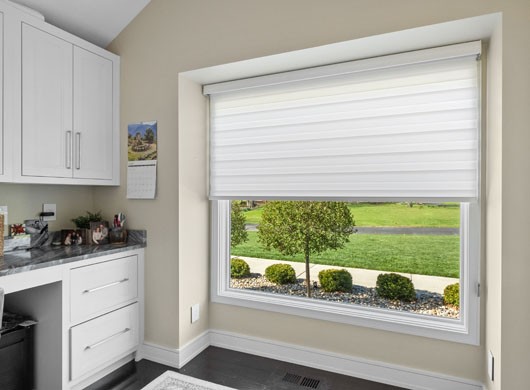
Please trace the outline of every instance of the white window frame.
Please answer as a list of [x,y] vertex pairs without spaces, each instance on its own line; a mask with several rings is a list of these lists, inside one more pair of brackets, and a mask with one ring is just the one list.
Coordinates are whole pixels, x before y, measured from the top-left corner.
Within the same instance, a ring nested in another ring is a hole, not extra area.
[[312,299],[230,288],[230,200],[213,200],[211,204],[211,242],[212,246],[211,281],[211,298],[213,302],[306,317],[316,319],[349,324],[414,335],[475,345],[479,345],[480,339],[479,319],[480,315],[480,264],[481,210],[480,203],[461,203],[460,226],[460,319],[454,319],[424,315],[379,308],[329,302]]
[[[211,221],[211,280],[210,289],[212,302],[264,310],[386,330],[473,345],[480,345],[480,269],[483,232],[481,222],[481,213],[485,205],[480,203],[483,198],[479,197],[479,202],[467,205],[461,215],[461,256],[460,263],[461,303],[459,320],[447,319],[366,307],[342,305],[328,302],[323,303],[305,298],[281,296],[229,288],[229,210],[227,201],[210,201]],[[369,37],[312,48],[231,63],[185,72],[180,75],[196,84],[198,89],[205,85],[284,72],[304,68],[308,68],[414,50],[482,39],[486,42],[497,33],[499,13]],[[486,160],[482,154],[480,167],[484,168]],[[485,190],[479,178],[480,193]]]

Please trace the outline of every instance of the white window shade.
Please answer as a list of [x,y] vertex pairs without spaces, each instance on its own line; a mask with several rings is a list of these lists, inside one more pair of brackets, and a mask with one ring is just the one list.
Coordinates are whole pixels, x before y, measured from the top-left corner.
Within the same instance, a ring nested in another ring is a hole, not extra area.
[[480,74],[477,57],[480,53],[480,41],[465,44],[401,54],[219,84],[205,87],[205,94],[210,94],[210,199],[303,199],[362,200],[475,201],[478,196],[480,133]]

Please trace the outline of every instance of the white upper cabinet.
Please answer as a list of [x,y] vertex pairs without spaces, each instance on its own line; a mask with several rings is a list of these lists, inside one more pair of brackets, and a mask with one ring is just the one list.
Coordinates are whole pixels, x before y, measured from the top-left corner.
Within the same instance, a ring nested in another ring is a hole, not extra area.
[[[0,107],[5,114],[0,125],[0,181],[24,183],[94,185],[119,185],[119,57],[107,51],[46,23],[37,17],[13,9],[8,5],[0,3],[0,16],[5,14],[0,30],[0,51],[5,61],[0,61],[0,84],[4,92],[0,96]],[[4,77],[3,65],[8,73],[8,77]],[[3,97],[6,108],[1,102]],[[7,48],[1,47],[2,42]]]
[[78,47],[74,47],[74,129],[75,160],[74,167],[74,177],[90,179],[112,179],[113,147],[113,71],[112,73],[113,63],[107,59]]
[[72,82],[73,78],[72,59],[73,45],[52,35],[23,23],[22,30],[22,174],[26,176],[36,176],[65,178],[72,177],[72,149],[73,118]]
[[[6,154],[4,148],[4,141],[5,136],[4,131],[4,123],[3,116],[4,109],[3,94],[0,94],[0,182],[4,178],[5,172],[5,162]],[[4,20],[4,14],[0,11],[0,84],[3,88],[4,68],[3,70],[4,47],[3,43],[4,41],[3,33],[4,29],[3,18]]]

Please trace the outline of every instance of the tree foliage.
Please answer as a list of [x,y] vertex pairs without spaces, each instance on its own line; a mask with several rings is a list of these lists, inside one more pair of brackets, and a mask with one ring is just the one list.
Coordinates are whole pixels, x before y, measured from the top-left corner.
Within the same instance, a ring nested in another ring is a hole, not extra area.
[[150,128],[148,128],[145,133],[145,137],[143,138],[145,139],[147,143],[151,144],[154,142],[155,134],[154,136],[154,131]]
[[335,250],[341,248],[348,242],[350,234],[354,232],[354,221],[346,203],[338,202],[283,201],[272,201],[266,203],[263,209],[262,219],[258,229],[258,238],[261,244],[268,249],[275,249],[286,255],[292,256],[300,253],[304,254],[306,265],[306,273],[307,295],[311,296],[309,266],[310,255],[322,253],[327,250]]
[[246,219],[241,207],[241,201],[231,201],[231,238],[230,243],[232,248],[238,245],[243,243],[248,240],[248,234],[245,228]]

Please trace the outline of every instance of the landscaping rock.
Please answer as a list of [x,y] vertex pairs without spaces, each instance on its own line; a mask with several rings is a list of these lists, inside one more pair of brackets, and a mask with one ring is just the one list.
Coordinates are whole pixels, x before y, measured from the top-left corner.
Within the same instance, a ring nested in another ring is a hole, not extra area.
[[[441,294],[420,290],[416,290],[416,301],[408,302],[394,301],[378,297],[375,292],[375,288],[354,285],[351,292],[337,292],[327,293],[323,291],[318,287],[313,289],[311,299],[316,299],[349,304],[355,304],[365,306],[410,312],[420,314],[449,318],[459,318],[459,309],[451,306],[445,306],[443,302],[443,297]],[[266,292],[267,293],[306,297],[306,293],[305,280],[299,278],[296,283],[283,285],[279,286],[266,280],[261,274],[251,274],[250,277],[239,279],[231,279],[231,288],[243,289]]]

